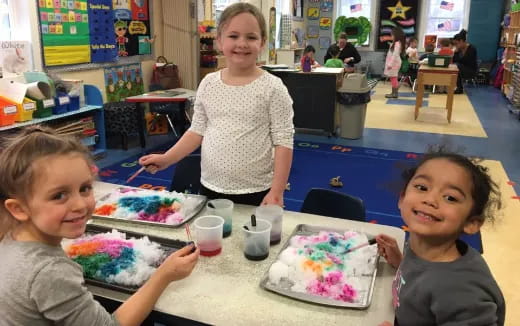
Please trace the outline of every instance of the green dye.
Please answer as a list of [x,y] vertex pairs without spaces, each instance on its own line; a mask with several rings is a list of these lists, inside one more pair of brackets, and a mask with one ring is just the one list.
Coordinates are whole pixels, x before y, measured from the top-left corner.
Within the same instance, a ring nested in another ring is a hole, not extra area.
[[89,256],[79,256],[73,259],[76,263],[80,264],[83,268],[84,273],[84,277],[94,279],[97,271],[105,264],[111,261],[111,259],[109,255],[105,253],[97,254]]

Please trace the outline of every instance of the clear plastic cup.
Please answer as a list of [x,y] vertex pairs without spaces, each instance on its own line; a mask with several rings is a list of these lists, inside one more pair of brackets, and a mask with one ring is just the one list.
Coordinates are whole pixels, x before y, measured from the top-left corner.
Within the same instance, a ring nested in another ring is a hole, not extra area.
[[196,242],[197,247],[200,249],[200,255],[208,257],[218,255],[222,250],[223,230],[224,220],[221,216],[208,215],[197,218],[194,223]]
[[270,244],[273,245],[277,244],[281,242],[282,226],[283,214],[283,210],[281,206],[275,205],[264,205],[257,207],[255,211],[255,215],[257,219],[263,219],[269,221],[272,225],[270,237]]
[[244,248],[243,248],[245,257],[250,260],[257,261],[266,259],[269,255],[270,244],[269,243],[270,240],[271,224],[269,221],[261,219],[256,219],[256,226],[254,227],[252,226],[250,221],[244,224],[243,228],[242,228],[244,236]]
[[231,235],[232,229],[232,218],[234,205],[233,201],[226,199],[216,199],[208,201],[207,205],[207,211],[208,215],[213,215],[222,217],[224,219],[223,236],[225,238]]

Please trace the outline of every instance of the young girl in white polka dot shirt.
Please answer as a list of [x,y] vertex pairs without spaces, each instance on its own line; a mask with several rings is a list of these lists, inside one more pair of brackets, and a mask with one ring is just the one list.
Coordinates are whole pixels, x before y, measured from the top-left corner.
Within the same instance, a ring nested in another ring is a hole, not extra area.
[[153,154],[142,157],[139,162],[151,173],[164,169],[180,160],[201,146],[201,194],[214,198],[228,198],[235,202],[254,205],[265,204],[275,204],[283,206],[283,196],[291,166],[294,131],[292,100],[286,88],[280,79],[258,68],[255,62],[266,42],[266,29],[265,20],[258,8],[248,3],[235,3],[225,9],[221,16],[217,32],[217,44],[226,57],[227,68],[207,75],[200,83],[195,103],[195,111],[191,127],[173,147],[163,154]]

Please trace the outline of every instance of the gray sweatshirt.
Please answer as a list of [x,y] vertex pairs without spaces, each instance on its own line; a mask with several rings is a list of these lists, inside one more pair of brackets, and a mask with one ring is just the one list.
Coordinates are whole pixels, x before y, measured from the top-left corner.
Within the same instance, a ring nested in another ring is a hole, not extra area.
[[29,325],[33,326],[48,325],[73,325],[77,326],[106,325],[118,325],[115,316],[111,315],[96,301],[84,285],[84,279],[81,267],[66,256],[61,247],[55,247],[36,242],[26,242],[14,241],[7,235],[0,243],[0,325]]
[[394,308],[396,309],[396,325],[403,326],[416,326],[441,325],[445,326],[466,325],[481,326],[504,325],[505,313],[505,302],[502,294],[485,261],[477,251],[461,241],[457,241],[457,247],[462,256],[453,262],[431,262],[423,260],[415,255],[408,245],[405,248],[404,258],[397,272],[393,285]]

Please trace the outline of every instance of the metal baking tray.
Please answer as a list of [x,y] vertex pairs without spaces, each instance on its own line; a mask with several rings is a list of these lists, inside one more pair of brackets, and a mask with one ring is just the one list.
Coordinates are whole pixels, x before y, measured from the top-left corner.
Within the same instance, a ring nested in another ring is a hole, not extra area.
[[[380,257],[378,254],[374,263],[374,270],[372,275],[366,277],[370,285],[362,303],[353,303],[340,301],[315,295],[299,292],[292,291],[269,282],[269,270],[271,266],[267,269],[260,283],[261,288],[289,297],[299,300],[322,305],[347,308],[356,309],[367,309],[370,305],[372,298],[378,269],[377,269]],[[346,229],[318,226],[304,224],[300,224],[299,223],[285,242],[273,264],[277,261],[282,251],[286,249],[290,244],[291,238],[297,235],[312,235],[317,234],[321,231],[327,231],[341,233],[341,234],[348,230],[362,233],[353,229]],[[369,238],[375,236],[367,234]]]
[[[124,222],[132,224],[150,225],[171,228],[176,228],[191,220],[194,217],[203,209],[207,200],[207,197],[202,195],[186,194],[182,194],[187,197],[198,198],[202,201],[191,211],[187,215],[185,219],[182,223],[176,224],[169,224],[157,222],[138,220],[133,220],[115,217],[103,215],[93,214],[94,218],[103,220],[112,221]],[[97,201],[98,204],[108,199],[112,193],[108,193],[108,194],[101,196]],[[120,191],[124,189],[131,189],[142,190],[144,189],[132,187],[119,187],[114,190]]]
[[[102,226],[91,224],[87,224],[85,234],[95,234],[111,232],[114,229],[125,234],[127,239],[132,238],[140,238],[147,236],[151,242],[155,242],[160,244],[162,249],[166,251],[168,256],[172,253],[182,248],[187,245],[187,242],[179,240],[170,239],[148,235],[147,234],[128,231],[115,228]],[[85,276],[85,282],[88,284],[100,287],[118,291],[131,294],[136,292],[140,287],[134,287],[128,286],[109,283],[103,281],[87,278]]]

